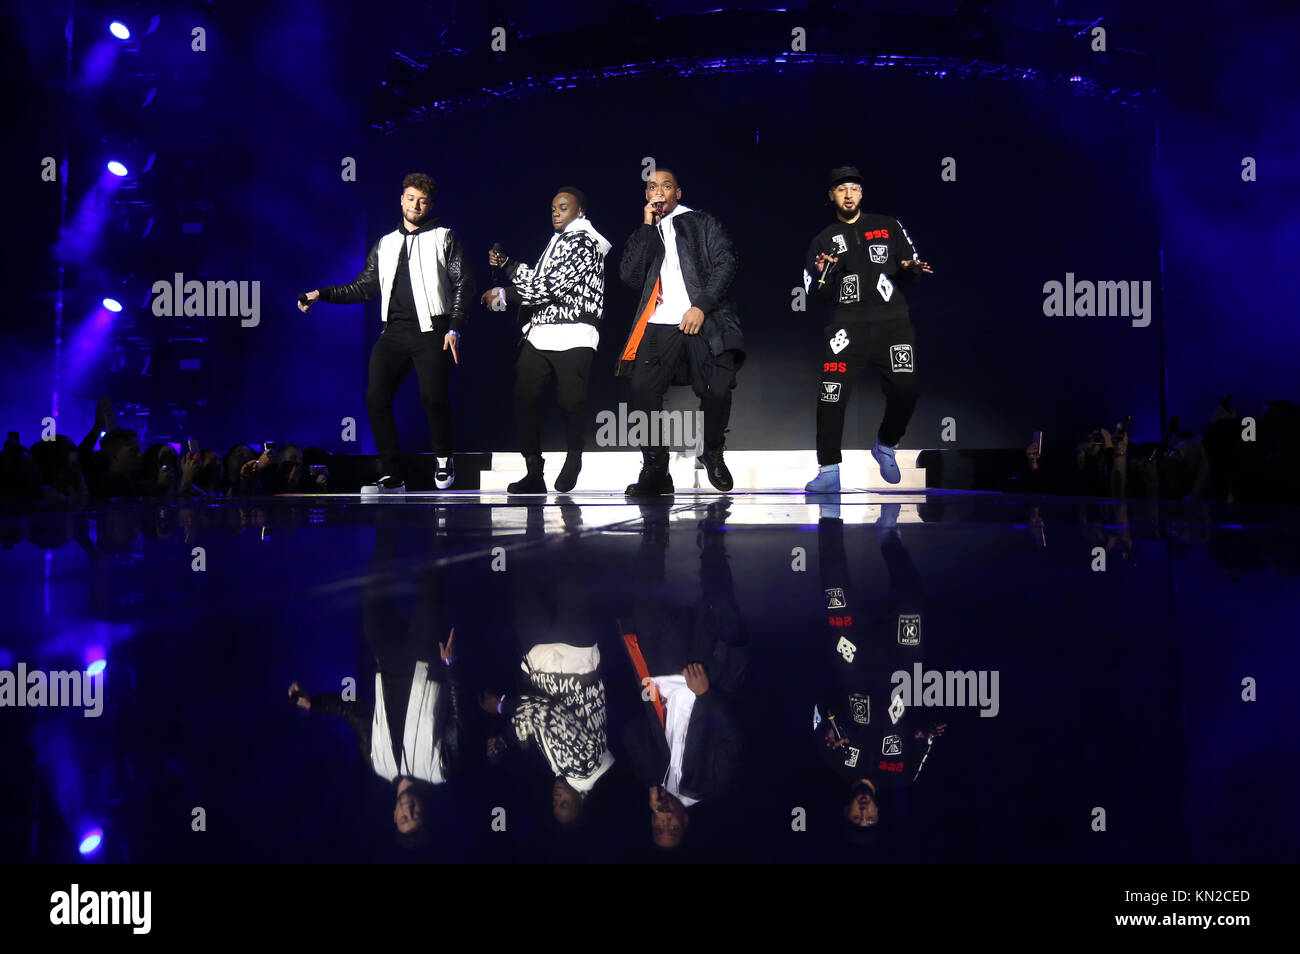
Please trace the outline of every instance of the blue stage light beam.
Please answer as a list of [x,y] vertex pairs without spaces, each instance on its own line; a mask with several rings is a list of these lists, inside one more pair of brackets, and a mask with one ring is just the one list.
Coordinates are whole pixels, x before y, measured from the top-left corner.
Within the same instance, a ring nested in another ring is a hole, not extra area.
[[84,832],[79,845],[79,853],[84,856],[90,855],[98,851],[101,846],[103,839],[103,832],[101,828],[96,827]]

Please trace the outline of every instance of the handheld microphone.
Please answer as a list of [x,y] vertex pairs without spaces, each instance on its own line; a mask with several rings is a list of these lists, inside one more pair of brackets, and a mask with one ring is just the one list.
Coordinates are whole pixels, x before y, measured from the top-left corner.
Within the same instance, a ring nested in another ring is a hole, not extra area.
[[[490,270],[490,275],[493,286],[495,287],[500,285],[500,266],[492,266]],[[500,242],[494,242],[491,250],[499,256],[502,252],[502,247]]]
[[[838,263],[837,261],[833,261],[827,260],[824,264],[821,274],[818,280],[819,287],[824,286],[827,278],[833,269]],[[830,253],[822,253],[826,255]]]

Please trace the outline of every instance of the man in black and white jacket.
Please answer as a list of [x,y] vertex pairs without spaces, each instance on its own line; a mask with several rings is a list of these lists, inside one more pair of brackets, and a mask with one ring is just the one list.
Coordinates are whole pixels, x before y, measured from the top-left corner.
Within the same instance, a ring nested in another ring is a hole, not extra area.
[[516,367],[515,408],[520,447],[527,466],[527,476],[507,486],[510,493],[546,493],[540,435],[540,400],[552,376],[555,380],[557,400],[565,421],[566,461],[555,481],[555,489],[563,494],[573,489],[581,468],[590,365],[599,341],[598,323],[603,313],[605,258],[611,246],[586,217],[587,201],[583,191],[568,185],[560,189],[551,202],[551,221],[554,233],[535,267],[530,267],[494,249],[489,252],[489,265],[501,269],[510,284],[487,290],[481,303],[495,310],[503,310],[507,302],[521,305],[520,319],[524,321],[522,349]]
[[428,175],[412,173],[403,179],[402,226],[382,237],[370,250],[363,269],[353,282],[308,292],[299,298],[299,309],[308,314],[314,301],[349,304],[370,300],[379,294],[384,329],[371,351],[366,401],[372,430],[380,458],[380,480],[362,489],[364,493],[405,491],[405,483],[400,471],[398,434],[392,407],[394,396],[413,365],[416,370],[421,401],[428,417],[436,463],[435,482],[438,489],[449,489],[454,482],[450,412],[447,391],[452,361],[458,364],[458,343],[474,291],[474,281],[457,235],[430,214],[437,183]]
[[[700,401],[703,420],[703,454],[699,457],[714,488],[727,493],[734,485],[722,455],[737,373],[745,358],[743,334],[729,294],[739,264],[728,234],[713,216],[681,204],[682,189],[673,171],[660,168],[647,181],[643,223],[627,240],[620,268],[622,281],[641,291],[636,320],[620,358],[617,375],[631,377],[630,408],[651,415],[661,411],[665,391],[672,384],[689,382]],[[629,496],[654,496],[674,493],[666,447],[644,447],[643,466],[637,481],[626,489]]]

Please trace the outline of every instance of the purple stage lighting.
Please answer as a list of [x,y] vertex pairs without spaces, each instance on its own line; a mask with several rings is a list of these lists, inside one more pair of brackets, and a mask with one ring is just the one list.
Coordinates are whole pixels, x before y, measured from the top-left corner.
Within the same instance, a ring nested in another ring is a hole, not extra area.
[[127,40],[131,36],[129,28],[124,24],[119,21],[113,21],[109,27],[110,33],[115,37],[121,40]]
[[104,670],[106,663],[106,650],[102,644],[95,643],[86,646],[83,651],[83,660],[87,668],[87,672],[93,675]]
[[110,311],[115,313],[122,311],[122,306],[120,302],[115,299],[110,297],[106,297],[102,301],[103,306]]
[[102,828],[95,828],[85,832],[79,845],[79,852],[83,855],[88,855],[93,853],[98,850],[101,845],[103,837]]
[[128,173],[126,166],[120,162],[114,160],[107,163],[107,170],[114,175],[118,177],[125,177]]

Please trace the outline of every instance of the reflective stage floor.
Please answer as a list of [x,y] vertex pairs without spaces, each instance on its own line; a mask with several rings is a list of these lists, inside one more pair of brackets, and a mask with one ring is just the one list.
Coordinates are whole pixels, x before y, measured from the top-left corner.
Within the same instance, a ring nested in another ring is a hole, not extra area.
[[5,610],[0,627],[0,736],[6,756],[0,847],[2,861],[467,861],[1252,862],[1297,860],[1296,632],[1300,531],[1297,511],[928,491],[815,498],[797,494],[688,494],[641,505],[607,493],[516,499],[493,493],[311,497],[0,512]]

